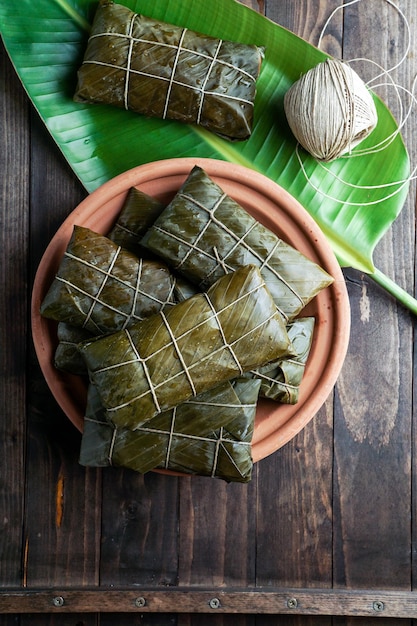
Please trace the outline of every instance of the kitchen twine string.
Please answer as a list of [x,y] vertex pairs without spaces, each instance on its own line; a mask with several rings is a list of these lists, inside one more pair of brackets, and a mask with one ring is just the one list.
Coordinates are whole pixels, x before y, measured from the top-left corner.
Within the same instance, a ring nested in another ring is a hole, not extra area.
[[[342,61],[348,65],[359,61],[369,63],[379,70],[375,76],[365,83],[366,87],[374,91],[379,88],[386,87],[392,88],[398,101],[399,111],[396,130],[381,141],[371,147],[361,149],[356,147],[354,151],[340,155],[337,159],[347,159],[374,154],[383,150],[393,143],[406,124],[413,110],[414,105],[417,104],[417,99],[414,93],[417,83],[417,75],[414,79],[411,88],[409,89],[395,82],[391,74],[405,62],[411,47],[411,31],[409,22],[403,11],[391,0],[382,0],[396,10],[404,24],[405,28],[407,41],[404,53],[398,62],[388,69],[373,60],[361,57],[354,58],[348,61]],[[414,167],[407,178],[379,185],[356,185],[343,179],[335,173],[321,161],[315,160],[318,165],[336,180],[344,185],[353,189],[369,190],[388,189],[396,188],[383,197],[376,200],[356,202],[341,200],[324,192],[314,184],[306,169],[305,164],[300,153],[300,145],[298,142],[295,151],[301,169],[307,181],[313,189],[326,198],[339,203],[354,206],[371,206],[386,200],[396,195],[413,180],[417,179],[417,166]],[[327,28],[337,12],[345,8],[358,3],[363,0],[351,0],[342,4],[332,11],[325,23],[320,34],[317,47],[320,48]],[[407,107],[403,101],[403,97],[408,97]]]

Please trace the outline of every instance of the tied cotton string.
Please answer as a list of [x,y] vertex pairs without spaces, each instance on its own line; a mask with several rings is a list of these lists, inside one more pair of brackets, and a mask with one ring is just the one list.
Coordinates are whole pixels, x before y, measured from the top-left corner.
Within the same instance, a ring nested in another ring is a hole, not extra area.
[[320,160],[330,161],[351,150],[370,134],[377,124],[377,114],[374,102],[370,93],[363,82],[350,66],[338,60],[328,59],[308,72],[288,90],[285,96],[284,105],[288,122],[296,139],[311,155]]
[[[392,0],[383,0],[395,9],[404,23],[407,39],[405,52],[398,63],[387,70],[371,59],[355,58],[348,62],[330,59],[313,68],[297,81],[285,95],[284,106],[289,125],[297,141],[296,154],[302,171],[308,182],[315,190],[325,197],[343,204],[366,206],[379,203],[397,194],[412,180],[416,178],[417,166],[407,179],[388,183],[383,185],[356,185],[343,180],[324,164],[336,159],[370,155],[383,150],[391,144],[401,132],[410,116],[416,101],[414,94],[417,76],[410,90],[394,82],[391,73],[405,62],[411,48],[411,36],[409,23],[405,15]],[[325,193],[315,186],[308,174],[300,150],[300,145],[317,160],[319,166],[340,183],[352,188],[369,190],[388,189],[387,195],[374,201],[364,202],[346,202]],[[377,123],[377,116],[370,90],[388,86],[393,89],[398,102],[399,114],[397,128],[393,133],[371,147],[362,149],[357,147],[367,137],[371,134]],[[377,68],[378,73],[365,84],[355,71],[348,65],[357,61],[368,62]],[[325,31],[337,11],[363,0],[352,0],[337,7],[328,18],[322,30],[318,45],[320,47]],[[408,104],[404,105],[402,96],[408,97]]]

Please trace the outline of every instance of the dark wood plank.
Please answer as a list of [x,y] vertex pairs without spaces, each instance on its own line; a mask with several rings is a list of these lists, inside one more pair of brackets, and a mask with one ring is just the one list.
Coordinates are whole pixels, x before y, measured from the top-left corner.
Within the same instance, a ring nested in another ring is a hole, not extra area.
[[[357,588],[365,587],[371,579],[376,588],[410,589],[411,549],[411,469],[410,444],[412,429],[412,343],[413,321],[411,316],[370,281],[356,272],[347,272],[354,328],[344,369],[338,385],[338,406],[335,415],[335,542],[334,577],[336,585]],[[385,2],[375,15],[371,6],[362,3],[346,10],[344,25],[343,56],[348,59],[359,56],[374,59],[386,68],[400,60],[404,45],[399,17]],[[397,221],[377,247],[375,255],[375,264],[407,289],[411,290],[414,265],[414,201],[410,198]],[[409,85],[410,71],[409,64],[399,71],[396,80]],[[388,34],[378,42],[369,35],[371,27]],[[402,8],[412,16],[416,7],[404,1]],[[368,78],[370,69],[365,62],[357,71]],[[411,130],[406,138],[409,145],[415,146],[415,131]],[[389,41],[389,32],[398,33],[397,42]]]
[[178,583],[178,478],[151,472],[143,476],[127,470],[109,468],[104,475],[104,492],[102,515],[102,537],[100,575],[100,584],[114,587],[153,585],[168,588]]
[[[271,457],[259,462],[259,474],[257,544],[257,582],[259,586],[279,585],[284,587],[294,585],[331,586],[332,582],[332,430],[332,397],[315,418],[299,435]],[[266,3],[266,13],[269,18],[314,43],[324,16],[333,3],[305,2],[297,3],[285,2]],[[260,626],[268,626],[273,623],[295,626],[321,626],[330,621],[323,617],[280,616],[275,623],[271,616],[258,617]]]
[[38,614],[30,613],[21,617],[19,622],[19,626],[97,626],[101,626],[100,622],[100,618],[98,614],[73,613],[61,615],[45,614]]
[[[93,584],[98,582],[98,562],[100,551],[100,529],[101,473],[93,470],[85,470],[78,465],[80,435],[58,407],[46,384],[31,346],[29,360],[31,374],[28,392],[27,496],[26,515],[24,527],[24,544],[23,585],[29,587],[35,584],[53,584],[66,579],[68,584]],[[30,270],[31,284],[41,257],[48,243],[63,220],[87,194],[70,169],[35,113],[32,110],[31,159],[32,166],[30,216],[32,237]],[[20,617],[21,626],[48,624],[52,626],[96,626],[98,618],[94,615],[38,616],[28,615]]]
[[[361,333],[358,327],[352,342],[343,375],[338,386],[341,403],[335,417],[335,445],[336,479],[334,504],[335,510],[335,583],[353,588],[364,587],[371,578],[377,588],[410,588],[410,522],[411,478],[409,444],[411,434],[410,401],[406,381],[400,380],[397,358],[407,358],[407,328],[395,338],[391,332],[395,329],[394,314],[389,315],[385,295],[378,304],[377,294],[373,293],[370,319]],[[358,390],[361,374],[365,375],[359,355],[363,349],[374,355],[376,363],[373,374],[376,380],[375,387],[386,387],[385,394],[381,388],[376,397],[372,393],[372,402],[349,403],[348,399],[354,397],[366,397],[366,388]],[[351,281],[350,294],[354,314],[359,317],[365,282]],[[399,350],[395,339],[403,344],[403,351]],[[380,352],[385,352],[387,360],[379,358]],[[385,381],[378,385],[378,378]]]
[[[350,402],[348,394],[344,393],[342,402],[356,425],[375,433],[386,415],[385,404],[392,407],[399,398],[400,420],[391,407],[389,423],[400,422],[395,431],[384,435],[379,431],[374,442],[368,441],[365,433],[359,442],[357,433],[353,447],[340,432],[336,421],[336,454],[344,456],[342,475],[337,473],[335,491],[338,495],[338,479],[345,498],[341,508],[335,498],[333,514],[335,530],[335,582],[353,587],[364,585],[371,579],[389,588],[400,568],[402,573],[396,583],[407,587],[410,557],[407,546],[410,539],[409,512],[410,500],[409,443],[410,437],[410,398],[411,382],[408,375],[400,381],[400,371],[409,372],[409,364],[404,369],[397,363],[403,348],[406,353],[406,360],[410,358],[412,328],[408,314],[398,314],[396,309],[386,317],[386,309],[391,310],[386,294],[381,295],[384,303],[378,317],[368,321],[368,341],[364,341],[364,334],[357,335],[356,323],[362,313],[366,318],[367,304],[382,294],[367,279],[362,290],[366,297],[354,308],[354,338],[350,351],[351,359],[340,382],[342,390],[348,377],[350,397],[367,398],[369,385],[377,404],[369,411]],[[330,24],[322,43],[322,48],[337,56],[357,56],[359,41],[365,44],[364,56],[375,58],[372,54],[379,50],[382,43],[369,32],[371,26],[381,32],[396,32],[396,23],[386,21],[387,7],[378,7],[379,20],[385,14],[385,22],[377,26],[374,15],[366,19],[364,2],[352,8],[353,16],[339,12]],[[317,44],[324,23],[332,8],[336,8],[340,3],[303,2],[301,7],[288,3],[274,3],[273,15],[276,21],[289,28]],[[392,254],[393,247],[385,247],[377,258],[383,263],[383,269],[390,272],[395,265],[402,269],[402,275],[394,277],[407,289],[411,289],[413,272],[413,244],[414,222],[403,218],[395,227],[401,257]],[[372,386],[373,369],[368,364],[381,360],[380,356],[388,351],[383,361],[383,379],[391,383],[388,389],[382,382]],[[343,567],[348,567],[352,576],[349,580],[338,578]],[[341,562],[340,550],[348,552],[349,566]],[[358,359],[363,354],[363,369],[358,372]],[[297,23],[291,22],[291,8],[297,14]],[[391,438],[389,449],[379,439]],[[400,516],[396,516],[395,502],[398,497]],[[357,465],[351,454],[357,454],[362,460]],[[387,455],[380,474],[381,454]],[[345,524],[343,539],[339,530],[340,523]],[[345,623],[360,624],[363,620],[353,619]],[[391,382],[391,374],[397,374],[397,382]],[[376,8],[368,4],[367,10],[371,13]],[[367,618],[362,623],[371,624],[374,620]],[[398,494],[394,483],[400,479]],[[387,482],[384,474],[392,472]],[[375,334],[379,339],[375,344]]]
[[[178,616],[178,626],[255,626],[258,618],[253,615],[242,615],[236,614],[230,615],[226,614],[220,615],[196,614],[189,613],[184,615],[184,613]],[[275,619],[278,619],[275,615]]]
[[0,626],[20,626],[20,619],[18,615],[0,615]]
[[[28,431],[26,491],[27,497],[24,537],[25,554],[24,563],[24,585],[51,584],[66,580],[68,584],[93,584],[98,582],[98,566],[100,531],[101,472],[85,471],[78,463],[80,435],[56,405],[39,369],[32,349],[30,355],[31,379],[28,394]],[[59,225],[86,194],[62,157],[34,112],[32,118],[31,166],[32,180],[30,210],[32,242],[30,272],[33,277],[43,251]]]
[[[296,2],[292,0],[274,0],[266,3],[266,15],[275,22],[288,29],[312,44],[317,46],[324,26],[328,17],[342,3],[338,0],[300,0]],[[327,30],[321,48],[330,54],[336,56],[340,56],[340,42],[342,37],[343,27],[341,14],[337,14],[332,22],[331,28]]]
[[[332,404],[330,400],[315,419],[315,423],[310,425],[282,450],[278,451],[274,457],[261,462],[259,471],[260,481],[258,508],[259,526],[258,531],[257,576],[258,584],[269,584],[278,580],[280,584],[303,584],[302,579],[313,586],[320,579],[322,584],[331,585],[332,513],[331,507],[332,491],[331,481],[332,471]],[[266,2],[266,16],[314,44],[318,42],[322,27],[328,14],[337,6],[338,2],[303,1],[295,3],[291,0],[283,0],[279,2]],[[268,626],[278,624],[285,626],[323,626],[325,618],[290,616],[260,616],[257,621],[258,626]],[[342,27],[339,19],[338,30],[335,23],[336,45],[328,37],[325,43],[328,53],[339,49]],[[321,448],[316,457],[314,452],[318,440]],[[324,457],[318,458],[324,448]],[[316,482],[316,474],[320,476],[320,480]]]
[[0,288],[2,296],[0,303],[1,335],[1,371],[0,470],[0,586],[20,585],[22,556],[21,537],[24,508],[24,481],[26,382],[26,359],[28,339],[27,314],[27,278],[29,224],[27,209],[29,198],[29,177],[21,172],[29,172],[29,107],[21,87],[0,42],[0,134],[2,149],[0,153],[0,209],[1,213],[0,246]]
[[185,585],[209,585],[221,588],[228,585],[247,586],[255,584],[256,508],[256,468],[254,476],[249,484],[226,483],[217,479],[209,480],[199,477],[181,479],[180,525],[179,566],[180,584]]
[[[376,587],[410,589],[411,554],[409,548],[411,540],[411,489],[410,442],[412,435],[412,382],[410,377],[412,353],[412,318],[365,277],[350,271],[347,275],[355,330],[344,371],[338,386],[341,405],[335,416],[335,462],[337,467],[334,504],[337,520],[335,527],[335,584],[354,588],[363,587],[372,578]],[[387,68],[398,61],[404,48],[404,33],[397,13],[385,3],[376,14],[366,20],[363,15],[369,7],[351,7],[345,16],[343,53],[345,58],[361,56],[374,59]],[[412,277],[414,268],[414,199],[411,195],[400,216],[375,251],[375,261],[378,267],[411,292],[413,287]],[[393,77],[403,85],[411,85],[416,65],[411,59]],[[408,126],[403,131],[415,164],[415,131]],[[354,68],[366,79],[375,74],[375,69],[365,63]],[[399,113],[391,92],[379,90],[389,103],[394,113]],[[387,36],[378,42],[368,35],[371,26]],[[405,1],[400,7],[411,17],[415,11],[415,5]],[[356,624],[357,620],[341,619],[338,624]],[[369,621],[359,620],[359,624],[377,624],[377,619]],[[360,403],[348,402],[352,397],[363,398]],[[395,38],[390,40],[389,33],[395,33]]]
[[[257,468],[255,468],[251,482],[247,485],[235,484],[227,484],[222,481],[195,477],[181,480],[180,491],[179,580],[180,584],[196,586],[209,584],[221,588],[228,585],[247,586],[255,584],[256,550],[256,520]],[[265,13],[265,2],[261,0],[239,0],[245,5],[263,14]],[[206,623],[220,626],[229,623],[228,618],[209,616]],[[192,616],[182,616],[182,623],[189,624],[197,623]],[[239,624],[249,624],[246,617],[242,617]]]
[[333,625],[333,618],[327,618],[321,615],[322,616],[290,615],[262,615],[257,617],[256,622],[256,626],[326,626],[331,624]]
[[111,614],[100,614],[100,626],[113,626],[117,623],[117,626],[179,626],[177,615],[156,613],[153,614],[149,613],[140,613],[137,615],[131,614],[125,615],[118,613]]
[[[203,586],[210,585],[220,589],[228,585],[245,586],[255,584],[255,543],[254,539],[256,532],[256,468],[253,480],[249,485],[227,484],[216,479],[212,480],[196,477],[180,479],[179,565],[178,570],[180,585]],[[231,616],[217,615],[187,615],[181,614],[178,623],[182,626],[204,625],[217,626],[226,626],[232,623],[237,626],[252,626],[254,618],[250,616],[234,616],[233,622]]]
[[15,612],[15,605],[20,602],[21,613],[62,615],[80,612],[91,614],[99,611],[103,614],[116,612],[122,614],[139,614],[156,613],[173,615],[177,614],[193,613],[201,615],[285,615],[290,617],[305,616],[316,618],[327,616],[345,616],[375,618],[401,618],[408,619],[417,617],[416,594],[412,592],[371,590],[348,590],[303,588],[267,589],[254,588],[246,590],[220,589],[216,587],[200,589],[180,587],[163,591],[153,588],[147,588],[78,590],[73,588],[56,588],[55,589],[20,591],[14,592],[10,590],[0,593],[0,610],[5,614]]
[[257,585],[261,587],[276,586],[284,587],[303,586],[331,586],[332,581],[332,404],[331,399],[302,432],[275,454],[259,463],[259,484],[257,508]]

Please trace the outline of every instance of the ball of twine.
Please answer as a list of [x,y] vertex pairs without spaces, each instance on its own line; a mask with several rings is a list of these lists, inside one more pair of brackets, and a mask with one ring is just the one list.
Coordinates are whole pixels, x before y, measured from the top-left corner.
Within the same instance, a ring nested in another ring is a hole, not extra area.
[[344,62],[333,59],[328,59],[307,72],[286,93],[284,99],[284,109],[290,127],[298,142],[312,155],[318,160],[331,161],[344,154],[348,153],[372,132],[377,123],[377,114],[374,102],[370,93],[362,80],[354,70]]

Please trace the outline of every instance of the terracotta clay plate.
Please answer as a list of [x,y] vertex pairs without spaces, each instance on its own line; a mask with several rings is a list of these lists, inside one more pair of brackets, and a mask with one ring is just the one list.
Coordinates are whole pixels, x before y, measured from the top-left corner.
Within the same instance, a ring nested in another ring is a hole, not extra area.
[[56,324],[39,316],[40,305],[55,275],[72,233],[73,225],[80,225],[102,234],[109,231],[121,208],[130,187],[134,186],[166,203],[171,199],[195,165],[199,165],[232,197],[259,221],[286,241],[321,266],[335,278],[334,283],[323,291],[304,309],[303,314],[315,315],[316,321],[313,343],[301,388],[299,402],[295,405],[282,405],[269,400],[260,400],[257,411],[252,453],[255,462],[276,451],[298,433],[314,416],[330,394],[342,367],[348,346],[350,327],[350,307],[344,279],[338,263],[326,239],[314,221],[301,205],[283,189],[264,176],[244,167],[221,161],[200,158],[182,158],[160,161],[140,166],[124,173],[106,183],[88,196],[65,220],[48,246],[41,261],[35,278],[32,301],[32,329],[35,348],[43,374],[56,400],[73,424],[82,432],[87,389],[83,379],[60,372],[54,366],[54,353],[57,345]]

